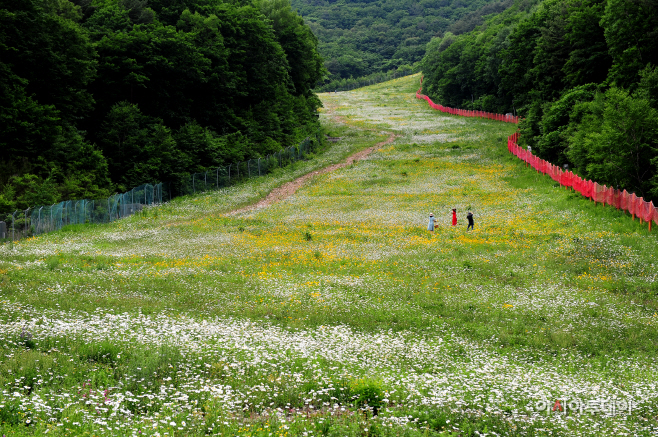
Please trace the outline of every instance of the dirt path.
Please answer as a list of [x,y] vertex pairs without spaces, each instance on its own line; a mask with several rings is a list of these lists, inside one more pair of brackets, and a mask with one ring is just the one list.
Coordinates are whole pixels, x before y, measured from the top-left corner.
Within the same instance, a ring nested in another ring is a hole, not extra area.
[[396,139],[396,134],[390,134],[386,140],[354,154],[350,156],[344,161],[307,174],[272,190],[267,196],[256,203],[227,213],[227,215],[235,215],[254,210],[264,208],[281,201],[291,196],[306,182],[313,177],[317,175],[325,174],[350,165],[355,162],[365,158],[372,152],[385,145],[392,143]]

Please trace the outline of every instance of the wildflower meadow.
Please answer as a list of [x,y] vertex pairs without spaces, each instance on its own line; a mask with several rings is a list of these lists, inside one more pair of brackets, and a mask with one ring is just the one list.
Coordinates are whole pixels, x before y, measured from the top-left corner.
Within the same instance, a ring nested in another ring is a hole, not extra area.
[[[521,436],[658,435],[658,236],[616,209],[594,204],[527,167],[507,151],[507,139],[516,125],[437,113],[415,97],[419,74],[348,92],[322,94],[321,118],[326,134],[337,140],[309,159],[224,190],[177,198],[110,224],[70,226],[56,232],[0,246],[0,435],[167,436]],[[274,188],[388,139],[396,138],[354,164],[313,178],[293,195],[267,207],[231,213],[264,197]],[[429,212],[437,217],[438,228],[427,231]],[[475,229],[467,231],[466,212],[474,213]],[[457,209],[458,225],[451,226],[452,208]]]

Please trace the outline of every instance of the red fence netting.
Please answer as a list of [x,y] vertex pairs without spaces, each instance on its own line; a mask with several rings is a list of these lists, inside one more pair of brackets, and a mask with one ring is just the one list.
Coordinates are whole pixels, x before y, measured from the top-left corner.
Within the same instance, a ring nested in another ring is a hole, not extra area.
[[[651,231],[651,222],[658,224],[658,210],[652,202],[647,202],[641,197],[622,191],[593,182],[584,180],[577,175],[552,164],[532,154],[532,152],[518,146],[519,133],[517,132],[508,137],[508,151],[527,163],[537,171],[548,175],[563,186],[572,188],[585,197],[600,203],[607,204],[628,212],[634,217],[636,216],[649,223],[649,228]],[[519,117],[508,114],[497,114],[473,110],[465,110],[446,107],[435,103],[427,96],[421,94],[422,87],[416,92],[416,98],[426,100],[431,108],[446,113],[470,117],[484,118],[506,122],[518,123]]]
[[634,193],[630,194],[625,190],[621,191],[595,182],[584,180],[577,175],[552,164],[534,155],[530,151],[518,146],[517,141],[519,137],[518,132],[508,137],[508,151],[526,162],[539,172],[547,174],[554,180],[563,186],[572,188],[584,196],[596,202],[610,205],[618,209],[624,210],[646,222],[658,224],[658,210],[652,202],[647,202],[641,197],[637,197]]
[[[481,111],[472,110],[468,110],[446,107],[439,104],[435,104],[428,96],[421,94],[422,86],[416,93],[416,98],[426,100],[431,108],[445,113],[469,117],[483,118],[500,121],[514,123],[518,123],[519,117],[511,114],[498,114]],[[421,80],[421,86],[422,84],[422,78]]]

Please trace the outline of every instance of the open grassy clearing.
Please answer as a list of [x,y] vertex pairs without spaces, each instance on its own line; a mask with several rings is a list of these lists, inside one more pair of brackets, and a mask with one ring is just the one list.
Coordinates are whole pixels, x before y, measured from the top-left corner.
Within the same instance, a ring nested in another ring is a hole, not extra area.
[[[3,335],[0,363],[0,412],[2,434],[141,435],[479,435],[654,435],[658,427],[658,325],[657,238],[619,212],[590,203],[534,173],[506,152],[506,139],[515,125],[441,115],[413,97],[419,77],[409,77],[352,92],[323,95],[325,125],[331,135],[344,138],[325,153],[285,171],[221,192],[180,199],[112,225],[77,227],[0,248],[0,331]],[[278,185],[385,139],[392,131],[399,135],[396,142],[354,165],[316,178],[294,196],[271,207],[229,217],[225,213],[256,200]],[[550,411],[555,399],[568,399],[585,410],[560,414]],[[429,211],[440,217],[441,226],[431,235],[426,229]],[[475,231],[466,232],[465,210],[475,213]],[[450,209],[458,208],[459,226],[449,227]]]

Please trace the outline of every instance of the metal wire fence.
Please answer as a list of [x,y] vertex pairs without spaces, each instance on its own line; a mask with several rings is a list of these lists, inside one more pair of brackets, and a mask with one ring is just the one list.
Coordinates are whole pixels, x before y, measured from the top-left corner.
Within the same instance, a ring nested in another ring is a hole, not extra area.
[[145,206],[159,204],[178,196],[193,194],[224,188],[246,179],[265,175],[277,168],[285,167],[293,162],[306,159],[312,153],[316,151],[320,143],[320,130],[301,142],[263,158],[256,158],[222,167],[212,168],[202,173],[195,173],[174,182],[141,185],[125,193],[112,195],[108,198],[65,201],[56,204],[31,207],[26,210],[18,210],[12,213],[0,214],[0,242],[13,241],[47,232],[56,231],[67,225],[90,223],[108,223],[131,215],[142,210]]
[[242,179],[266,175],[275,169],[284,167],[295,161],[306,159],[308,155],[316,150],[320,142],[319,132],[314,135],[306,138],[298,145],[291,146],[278,152],[262,158],[256,158],[222,167],[212,168],[205,172],[192,174],[190,178],[177,184],[173,184],[171,188],[173,195],[184,195],[224,188]]
[[112,195],[108,198],[100,199],[88,199],[65,201],[56,204],[32,207],[25,210],[19,210],[9,214],[0,214],[0,240],[7,240],[14,241],[35,235],[58,230],[65,226],[70,225],[89,223],[107,223],[131,215],[149,205],[161,203],[165,197],[166,184],[160,183],[155,185],[145,184],[137,187],[125,193]]

